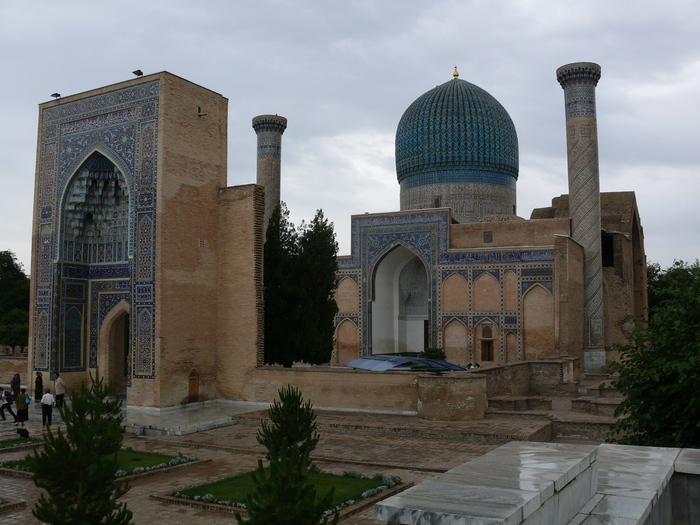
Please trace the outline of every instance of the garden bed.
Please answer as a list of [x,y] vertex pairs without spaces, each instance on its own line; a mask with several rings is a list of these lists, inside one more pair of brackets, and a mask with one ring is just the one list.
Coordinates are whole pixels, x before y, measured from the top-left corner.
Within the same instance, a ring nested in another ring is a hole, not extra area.
[[8,512],[22,508],[26,508],[28,504],[24,501],[10,498],[5,499],[3,497],[0,503],[0,514],[3,513]]
[[0,453],[8,453],[25,450],[32,449],[43,444],[45,442],[41,439],[23,438],[14,438],[12,439],[4,440],[0,441]]
[[[310,479],[316,487],[317,494],[324,495],[332,486],[336,489],[329,513],[339,511],[342,520],[363,510],[380,500],[404,490],[412,485],[412,483],[404,483],[396,476],[386,476],[378,473],[374,477],[348,470],[341,476],[326,472],[317,471],[310,474]],[[237,512],[245,514],[245,498],[248,493],[255,491],[256,487],[251,478],[252,471],[193,487],[187,487],[179,491],[162,495],[153,495],[149,497],[161,501],[180,505],[232,514]]]
[[[120,450],[118,454],[121,469],[117,472],[118,479],[130,481],[169,472],[186,467],[210,462],[212,460],[200,460],[193,456],[184,455],[180,453],[176,456],[161,454],[157,452],[135,451],[129,448]],[[0,463],[0,473],[9,476],[31,478],[34,474],[29,470],[26,459]]]

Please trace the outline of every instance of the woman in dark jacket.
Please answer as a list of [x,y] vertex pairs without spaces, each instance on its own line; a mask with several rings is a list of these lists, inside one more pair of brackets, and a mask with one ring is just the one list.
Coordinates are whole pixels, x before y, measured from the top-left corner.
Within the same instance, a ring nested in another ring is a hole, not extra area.
[[21,383],[20,377],[19,373],[15,373],[10,383],[11,388],[14,399],[17,399],[20,393]]
[[40,402],[43,395],[43,380],[42,373],[37,370],[35,380],[34,397],[37,402]]

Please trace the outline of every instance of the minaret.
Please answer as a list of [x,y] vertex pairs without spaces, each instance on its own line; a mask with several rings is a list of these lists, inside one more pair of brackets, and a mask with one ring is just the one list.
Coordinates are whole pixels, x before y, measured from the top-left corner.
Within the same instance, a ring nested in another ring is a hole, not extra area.
[[280,202],[280,172],[282,135],[287,127],[287,118],[275,115],[263,115],[252,118],[252,126],[257,135],[257,173],[256,182],[265,188],[264,228],[266,232],[268,222],[273,210]]
[[594,63],[571,63],[557,69],[557,79],[564,91],[567,134],[567,147],[570,213],[572,218],[572,239],[584,247],[584,366],[587,370],[605,365],[604,315],[603,300],[601,242],[601,217],[595,89],[601,75],[601,67]]

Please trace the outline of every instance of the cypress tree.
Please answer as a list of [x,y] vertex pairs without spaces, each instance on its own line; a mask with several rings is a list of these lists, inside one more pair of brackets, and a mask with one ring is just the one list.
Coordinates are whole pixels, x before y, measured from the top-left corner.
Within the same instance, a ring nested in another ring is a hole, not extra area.
[[299,315],[296,295],[295,269],[298,251],[298,236],[293,224],[289,223],[289,213],[283,202],[274,209],[268,224],[264,247],[264,294],[265,316],[265,363],[278,363],[290,368],[296,358],[292,350],[294,344],[290,344],[296,329],[296,321]]
[[320,209],[309,225],[303,223],[297,231],[289,220],[289,213],[283,203],[274,210],[269,221],[266,235],[264,257],[265,343],[265,362],[291,367],[294,361],[302,361],[314,364],[328,363],[333,349],[334,325],[333,321],[337,308],[333,294],[336,287],[337,255],[338,249],[332,222],[327,221]]
[[334,295],[337,284],[337,256],[338,248],[332,223],[325,219],[322,210],[318,210],[312,221],[303,231],[300,236],[299,260],[301,269],[300,278],[304,316],[300,328],[303,335],[302,351],[304,361],[313,364],[329,363],[332,354],[334,334],[334,317],[338,310]]

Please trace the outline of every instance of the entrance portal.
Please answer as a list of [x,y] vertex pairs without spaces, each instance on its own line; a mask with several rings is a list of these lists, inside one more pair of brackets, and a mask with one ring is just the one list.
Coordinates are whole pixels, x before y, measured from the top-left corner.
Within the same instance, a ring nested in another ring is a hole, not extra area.
[[371,338],[373,354],[379,354],[405,352],[423,352],[429,339],[428,304],[428,280],[425,265],[415,253],[402,246],[398,246],[382,258],[375,271],[374,284],[374,298],[372,306],[372,331]]

